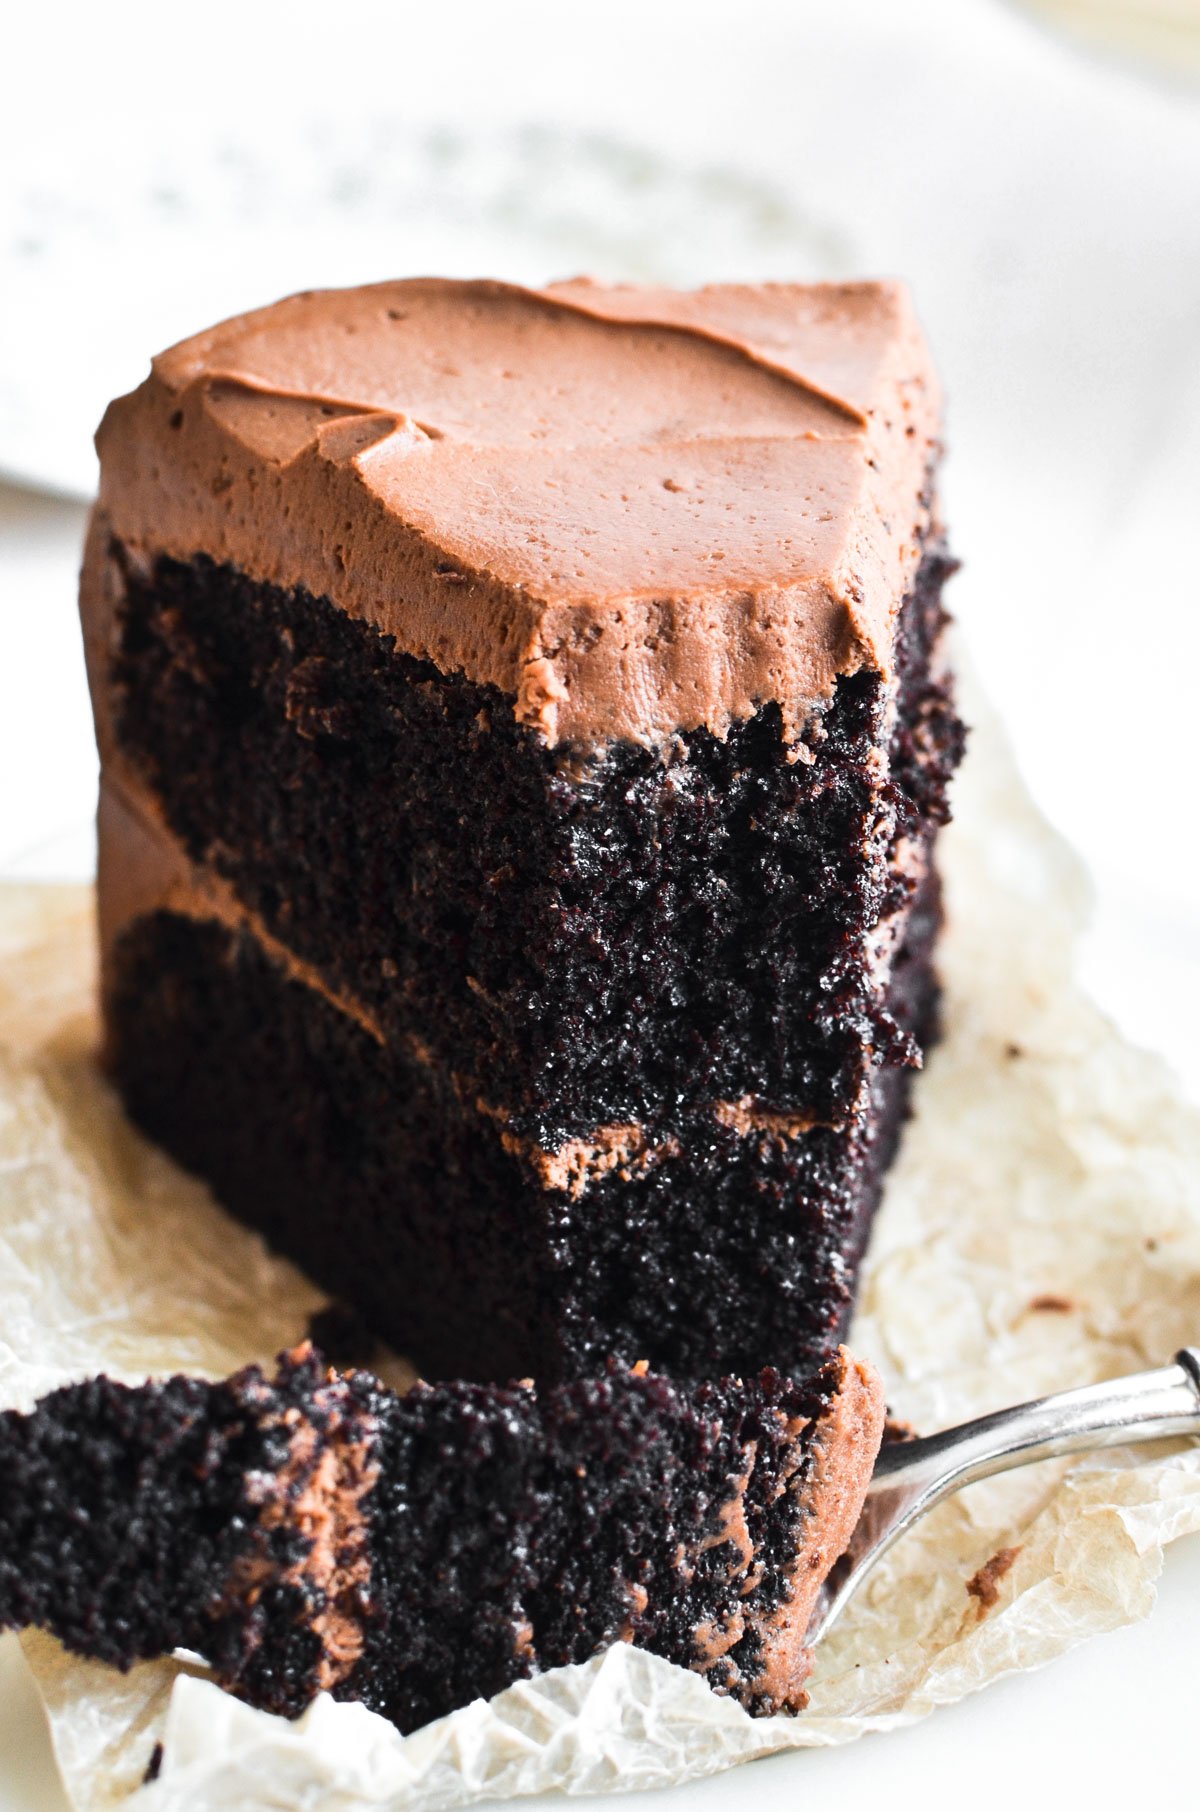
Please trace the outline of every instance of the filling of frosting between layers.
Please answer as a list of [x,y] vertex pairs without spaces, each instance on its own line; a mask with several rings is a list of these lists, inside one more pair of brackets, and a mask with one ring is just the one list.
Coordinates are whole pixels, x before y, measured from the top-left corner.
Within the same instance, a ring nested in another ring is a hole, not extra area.
[[[267,1537],[280,1530],[300,1537],[302,1552],[281,1571],[265,1556],[245,1558],[227,1587],[227,1598],[252,1606],[267,1588],[295,1587],[305,1599],[307,1625],[320,1645],[313,1686],[327,1692],[349,1677],[363,1652],[371,1576],[371,1526],[368,1501],[380,1478],[378,1430],[374,1418],[349,1400],[342,1380],[331,1374],[324,1386],[316,1386],[312,1406],[319,1418],[319,1425],[297,1404],[264,1414],[263,1431],[278,1429],[288,1442],[288,1457],[278,1472],[247,1475],[248,1501],[258,1509],[257,1526]],[[312,1364],[312,1348],[304,1346],[287,1355],[289,1366]]]
[[[99,520],[139,556],[208,554],[265,582],[306,590],[374,623],[404,650],[511,696],[519,719],[551,743],[665,742],[675,731],[706,726],[719,736],[770,700],[783,706],[785,735],[793,741],[842,676],[865,666],[890,674],[896,613],[911,584],[929,519],[927,474],[937,457],[940,399],[907,296],[897,285],[727,286],[687,294],[570,284],[543,291],[423,280],[299,296],[196,337],[160,357],[142,388],[111,406],[97,439],[103,464]],[[83,607],[103,639],[104,582],[89,569]]]
[[[139,919],[161,910],[250,935],[286,977],[313,991],[384,1046],[388,1040],[375,1015],[351,995],[332,989],[312,966],[298,958],[264,927],[257,913],[239,901],[230,884],[212,870],[193,864],[165,823],[153,795],[124,773],[119,781],[110,769],[102,777],[98,816],[100,864],[99,896],[102,973],[108,972],[120,935]],[[638,1121],[598,1126],[589,1137],[570,1139],[550,1150],[506,1127],[507,1111],[487,1101],[467,1078],[448,1075],[462,1103],[497,1126],[500,1144],[529,1163],[546,1188],[578,1200],[594,1182],[613,1171],[627,1181],[680,1152],[679,1141],[671,1134],[657,1135]],[[794,1140],[828,1123],[809,1114],[778,1112],[746,1096],[711,1103],[712,1120],[742,1136]],[[439,1073],[444,1068],[425,1042],[411,1035],[404,1040],[411,1059]]]
[[158,910],[218,923],[228,930],[248,932],[288,978],[310,989],[355,1022],[381,1045],[385,1037],[373,1013],[348,993],[331,989],[317,970],[290,951],[236,895],[231,885],[210,868],[202,870],[192,863],[167,826],[157,801],[131,776],[122,772],[118,780],[113,763],[102,772],[98,809],[98,897],[102,976],[120,933],[137,918]]

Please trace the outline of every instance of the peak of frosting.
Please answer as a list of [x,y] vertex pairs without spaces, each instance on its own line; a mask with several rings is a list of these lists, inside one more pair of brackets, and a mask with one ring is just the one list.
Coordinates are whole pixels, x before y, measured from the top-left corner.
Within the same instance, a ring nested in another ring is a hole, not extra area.
[[939,432],[937,387],[904,288],[893,284],[712,286],[692,293],[575,281],[536,291],[498,283],[421,279],[299,295],[224,323],[159,355],[145,384],[110,407],[98,437],[102,465],[101,510],[117,537],[150,555],[207,553],[272,583],[303,587],[376,624],[406,650],[509,693],[520,716],[551,742],[661,741],[677,729],[725,726],[774,698],[792,732],[831,692],[838,674],[866,664],[889,670],[892,623],[911,578],[928,515],[927,478]]

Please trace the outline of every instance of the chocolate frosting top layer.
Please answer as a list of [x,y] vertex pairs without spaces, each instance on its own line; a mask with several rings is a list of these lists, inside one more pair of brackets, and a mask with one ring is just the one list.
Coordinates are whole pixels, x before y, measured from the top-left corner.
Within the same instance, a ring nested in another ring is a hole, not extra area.
[[895,617],[910,582],[929,515],[928,483],[940,429],[938,388],[905,291],[896,284],[718,286],[687,293],[575,281],[536,291],[495,283],[424,279],[297,295],[189,339],[155,359],[148,380],[109,408],[100,429],[100,521],[134,552],[227,560],[258,579],[323,595],[394,637],[399,648],[511,695],[518,717],[551,743],[660,742],[703,724],[717,732],[777,699],[790,737],[831,694],[838,676],[866,665],[889,674]]

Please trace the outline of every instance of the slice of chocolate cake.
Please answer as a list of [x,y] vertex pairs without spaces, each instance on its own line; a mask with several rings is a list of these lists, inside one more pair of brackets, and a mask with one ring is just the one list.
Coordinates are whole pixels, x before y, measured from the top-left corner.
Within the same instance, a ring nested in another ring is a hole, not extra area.
[[962,739],[939,655],[945,556],[932,497],[940,420],[935,382],[904,291],[892,285],[720,287],[687,294],[571,283],[536,293],[496,284],[419,281],[299,296],[183,343],[107,414],[99,436],[103,480],[85,562],[82,603],[102,764],[100,900],[108,1061],[136,1119],[432,1377],[563,1379],[642,1358],[678,1376],[801,1369],[835,1345],[935,997],[930,955],[940,913],[931,850]]
[[368,1704],[405,1730],[550,1667],[584,1660],[616,1641],[630,1641],[695,1671],[756,1714],[802,1707],[811,1658],[804,1639],[819,1590],[854,1529],[881,1439],[883,1408],[878,1374],[842,1353],[801,1383],[773,1374],[686,1387],[636,1369],[538,1392],[532,1386],[420,1385],[401,1398],[367,1374],[336,1375],[304,1349],[284,1359],[272,1381],[254,1367],[221,1384],[183,1377],[134,1389],[101,1379],[55,1391],[29,1415],[0,1414],[0,1627],[43,1626],[76,1652],[122,1667],[184,1646],[206,1658],[220,1682],[259,1707],[295,1716],[321,1689]]

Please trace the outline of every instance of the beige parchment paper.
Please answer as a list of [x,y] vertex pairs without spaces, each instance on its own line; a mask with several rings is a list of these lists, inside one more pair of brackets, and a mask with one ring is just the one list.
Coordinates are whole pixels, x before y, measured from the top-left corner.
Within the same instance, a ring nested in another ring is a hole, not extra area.
[[[1200,1450],[1164,1445],[1047,1464],[978,1486],[945,1504],[897,1548],[821,1651],[805,1716],[754,1721],[687,1672],[625,1646],[468,1707],[406,1739],[361,1707],[320,1700],[294,1725],[246,1708],[182,1662],[142,1665],[126,1677],[72,1658],[41,1634],[24,1638],[69,1794],[83,1812],[130,1804],[137,1812],[451,1807],[483,1798],[663,1786],[782,1748],[831,1744],[906,1724],[1014,1670],[1038,1667],[1082,1639],[1148,1614],[1165,1543],[1200,1526]],[[924,1431],[1034,1395],[1162,1362],[1179,1345],[1200,1340],[1200,1120],[1159,1060],[1129,1047],[1072,981],[1072,953],[1086,914],[1087,888],[1076,861],[1033,809],[986,708],[972,699],[973,740],[943,856],[950,917],[942,955],[946,1034],[930,1059],[870,1254],[853,1342],[883,1368],[894,1410]],[[300,1334],[321,1297],[131,1130],[96,1066],[90,895],[83,889],[12,887],[0,893],[0,1404],[25,1406],[57,1383],[101,1369],[133,1379],[183,1368],[218,1374],[281,1349]],[[142,1785],[153,1748],[163,1743],[160,1778]]]

